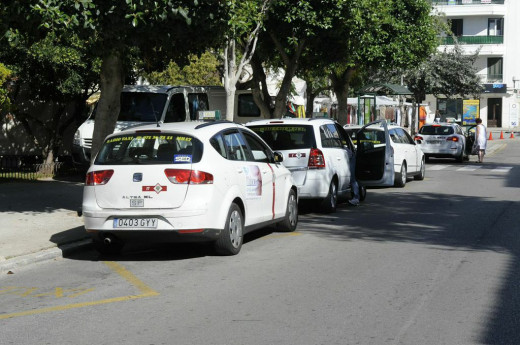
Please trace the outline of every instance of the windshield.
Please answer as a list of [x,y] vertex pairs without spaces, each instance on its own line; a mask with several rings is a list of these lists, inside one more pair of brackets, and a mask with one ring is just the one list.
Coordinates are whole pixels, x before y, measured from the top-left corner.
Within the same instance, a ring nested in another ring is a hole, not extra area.
[[454,131],[453,127],[449,126],[424,126],[420,128],[419,133],[425,135],[450,135],[454,133]]
[[302,125],[257,125],[248,127],[257,134],[274,150],[300,149],[316,147],[316,144],[312,126]]
[[[167,99],[167,94],[157,93],[127,92],[121,92],[121,109],[118,117],[118,121],[154,122],[161,120],[161,118]],[[97,106],[90,119],[95,119],[95,115],[97,110]]]
[[202,143],[197,139],[187,135],[179,134],[136,133],[132,135],[124,135],[112,137],[106,140],[101,149],[99,154],[96,159],[95,164],[102,165],[121,165],[144,164],[177,164],[196,163],[200,161],[202,155],[203,147]]

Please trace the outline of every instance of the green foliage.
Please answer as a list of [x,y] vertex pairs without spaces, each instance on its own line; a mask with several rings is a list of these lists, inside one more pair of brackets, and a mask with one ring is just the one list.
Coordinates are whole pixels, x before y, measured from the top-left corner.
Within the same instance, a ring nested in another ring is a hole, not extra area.
[[199,57],[192,55],[189,58],[189,64],[182,68],[176,63],[170,60],[170,62],[165,70],[158,72],[153,72],[145,75],[146,79],[152,84],[163,85],[221,85],[221,77],[218,71],[219,62],[213,53],[209,52],[206,52]]
[[4,65],[0,62],[0,114],[4,114],[4,113],[8,112],[11,106],[11,102],[8,94],[8,90],[7,83],[10,79],[12,75],[12,71],[10,70]]

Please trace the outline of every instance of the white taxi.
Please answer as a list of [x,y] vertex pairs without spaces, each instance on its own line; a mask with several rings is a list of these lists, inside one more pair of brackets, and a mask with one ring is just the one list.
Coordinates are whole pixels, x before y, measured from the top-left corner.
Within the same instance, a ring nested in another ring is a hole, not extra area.
[[240,251],[245,233],[275,223],[281,231],[294,231],[298,221],[297,189],[294,184],[290,172],[281,163],[283,156],[272,151],[261,138],[244,126],[228,122],[197,122],[189,122],[141,126],[108,136],[94,162],[88,170],[84,190],[82,207],[85,229],[92,237],[97,250],[103,253],[118,253],[126,241],[212,241],[218,254],[233,255]]

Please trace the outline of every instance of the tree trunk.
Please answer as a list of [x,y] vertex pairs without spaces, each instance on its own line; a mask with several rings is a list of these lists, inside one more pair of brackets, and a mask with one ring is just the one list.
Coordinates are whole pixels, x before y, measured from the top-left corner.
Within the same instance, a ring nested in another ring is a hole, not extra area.
[[261,62],[257,54],[254,54],[251,60],[251,65],[253,73],[253,78],[254,86],[252,89],[253,96],[255,103],[260,109],[262,118],[268,119],[271,118],[273,113],[271,96],[270,95],[267,87],[266,76]]
[[347,123],[348,109],[348,96],[349,84],[355,70],[349,68],[339,75],[335,73],[331,73],[330,79],[332,84],[333,90],[336,95],[338,103],[337,121],[342,125],[344,125]]
[[287,103],[292,83],[292,80],[295,75],[296,70],[298,65],[297,60],[299,59],[294,58],[288,66],[285,66],[285,73],[282,82],[281,86],[275,99],[274,117],[279,118],[283,117],[286,113],[287,109]]
[[99,100],[94,128],[93,139],[91,153],[91,162],[93,162],[95,157],[101,146],[106,136],[113,133],[120,110],[120,97],[124,85],[122,60],[119,52],[113,51],[109,55],[104,58],[101,66],[100,85],[101,95]]

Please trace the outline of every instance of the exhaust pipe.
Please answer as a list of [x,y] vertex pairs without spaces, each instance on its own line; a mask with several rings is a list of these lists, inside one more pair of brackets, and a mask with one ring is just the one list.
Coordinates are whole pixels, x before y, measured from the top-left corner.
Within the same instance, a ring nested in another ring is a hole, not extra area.
[[110,246],[112,243],[112,238],[110,237],[105,237],[103,241],[104,244],[108,246]]

